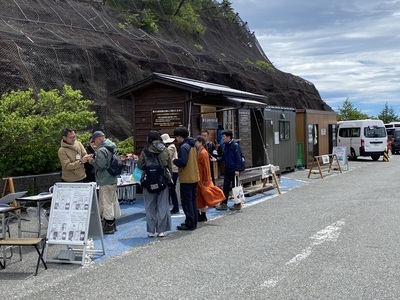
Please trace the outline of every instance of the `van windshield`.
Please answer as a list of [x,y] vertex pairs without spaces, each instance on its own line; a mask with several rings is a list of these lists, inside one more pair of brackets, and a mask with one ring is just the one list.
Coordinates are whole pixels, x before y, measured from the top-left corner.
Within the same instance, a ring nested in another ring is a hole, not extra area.
[[386,137],[386,128],[384,127],[373,126],[369,126],[364,128],[364,133],[365,137],[376,137],[374,138],[382,137]]
[[393,138],[398,139],[400,139],[400,131],[394,131],[393,134]]

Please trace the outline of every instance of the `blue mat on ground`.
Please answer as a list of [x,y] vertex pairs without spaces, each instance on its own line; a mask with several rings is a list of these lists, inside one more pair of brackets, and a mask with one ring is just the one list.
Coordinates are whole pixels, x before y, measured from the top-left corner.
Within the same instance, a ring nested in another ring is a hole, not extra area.
[[[145,211],[143,201],[139,196],[135,204],[131,204],[121,203],[122,216],[117,221],[117,231],[111,235],[104,235],[104,240],[106,255],[95,258],[94,263],[103,261],[103,260],[120,254],[132,248],[156,241],[161,238],[151,238],[147,237]],[[245,205],[249,205],[264,201],[279,194],[278,191],[274,189],[263,193],[259,193],[255,195],[245,198]],[[306,182],[285,177],[281,177],[279,184],[282,192],[286,192],[306,184]],[[181,210],[180,214],[172,215],[172,230],[166,234],[176,231],[176,226],[180,225],[185,219],[185,217],[182,210]],[[230,211],[219,211],[214,208],[209,208],[207,211],[207,216],[208,220],[212,219],[229,212]],[[95,240],[95,248],[100,249],[101,245],[99,240]],[[233,205],[233,201],[229,201],[229,205]]]

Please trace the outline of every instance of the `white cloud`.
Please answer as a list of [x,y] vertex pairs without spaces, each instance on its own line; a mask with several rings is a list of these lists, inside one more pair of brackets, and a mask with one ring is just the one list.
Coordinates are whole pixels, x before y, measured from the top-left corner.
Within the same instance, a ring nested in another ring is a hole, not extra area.
[[364,112],[376,116],[387,101],[400,115],[400,65],[400,1],[358,0],[338,0],[329,2],[314,0],[303,1],[287,0],[274,1],[256,0],[232,0],[232,6],[244,21],[248,21],[251,31],[255,31],[256,36],[271,62],[282,71],[292,73],[314,83],[324,100],[335,109],[348,97],[353,104]]

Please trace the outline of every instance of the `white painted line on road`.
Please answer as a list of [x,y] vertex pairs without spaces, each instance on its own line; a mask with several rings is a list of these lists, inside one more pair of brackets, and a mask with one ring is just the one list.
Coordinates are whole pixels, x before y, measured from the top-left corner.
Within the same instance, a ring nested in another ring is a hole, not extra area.
[[[343,219],[337,221],[334,223],[319,231],[309,238],[312,239],[311,244],[300,252],[287,262],[285,264],[288,268],[290,267],[292,268],[297,265],[303,261],[313,253],[315,247],[324,243],[325,242],[335,242],[339,238],[342,228],[345,224],[345,221]],[[263,282],[260,286],[263,287],[272,288],[276,286],[285,276],[277,276]],[[290,270],[286,270],[287,273]]]
[[294,257],[286,263],[286,265],[297,264],[306,258],[312,253],[315,246],[319,245],[325,242],[333,241],[333,242],[337,240],[340,234],[342,227],[345,223],[344,220],[340,220],[330,225],[318,232],[314,235],[310,237],[313,241],[310,246],[302,250],[302,252]]
[[262,287],[266,287],[270,288],[275,287],[278,283],[280,281],[285,277],[276,277],[271,279],[270,279],[262,284],[261,285]]

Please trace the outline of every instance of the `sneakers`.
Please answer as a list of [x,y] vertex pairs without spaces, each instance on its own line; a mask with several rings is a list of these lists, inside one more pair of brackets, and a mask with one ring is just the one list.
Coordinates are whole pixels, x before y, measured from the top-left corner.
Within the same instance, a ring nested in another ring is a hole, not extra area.
[[227,210],[228,208],[227,204],[222,202],[216,206],[215,207],[216,210]]
[[241,203],[237,203],[239,204],[235,204],[228,208],[231,210],[241,210]]

